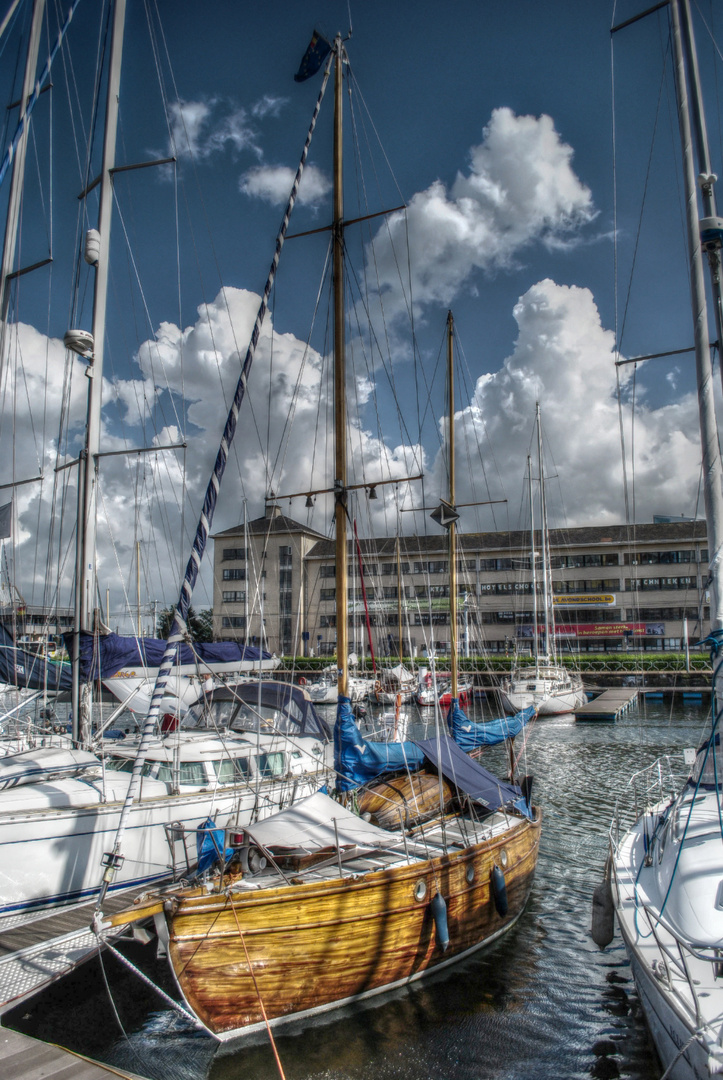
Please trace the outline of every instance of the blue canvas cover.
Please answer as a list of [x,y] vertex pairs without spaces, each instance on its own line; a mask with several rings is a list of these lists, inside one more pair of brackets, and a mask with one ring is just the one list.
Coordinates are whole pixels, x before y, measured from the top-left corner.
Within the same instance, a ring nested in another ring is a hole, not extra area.
[[370,783],[383,774],[407,770],[416,771],[423,763],[423,754],[413,742],[389,743],[368,741],[363,738],[354,719],[350,698],[340,696],[337,711],[337,718],[334,730],[334,759],[337,787],[341,791],[348,791],[362,784]]
[[451,737],[441,733],[439,740],[435,738],[417,742],[416,745],[430,762],[460,791],[465,793],[491,811],[506,805],[516,805],[521,799],[521,789],[517,786],[500,780],[464,752]]
[[531,706],[511,717],[506,717],[485,722],[474,722],[469,720],[459,705],[458,699],[452,699],[447,718],[448,727],[454,740],[461,749],[467,753],[480,746],[487,745],[495,745],[509,738],[514,738],[535,716],[535,707]]
[[[80,659],[81,681],[113,677],[121,668],[134,666],[159,667],[166,649],[166,641],[152,638],[138,638],[131,636],[122,636],[112,633],[96,636],[88,632],[80,631]],[[271,654],[235,641],[222,642],[185,644],[180,646],[177,664],[194,664],[227,663],[232,666],[242,660],[256,662],[260,659],[271,659]],[[72,655],[73,634],[65,634],[64,638],[68,651]]]
[[[220,860],[224,842],[224,830],[216,825],[213,819],[209,816],[197,830],[197,852],[198,858],[197,869],[200,873]],[[225,852],[225,858],[230,859],[234,852],[232,848],[227,848]]]
[[11,635],[4,625],[0,624],[0,682],[19,687],[37,690],[47,689],[54,691],[71,689],[72,681],[70,666],[48,661],[31,651],[16,646]]

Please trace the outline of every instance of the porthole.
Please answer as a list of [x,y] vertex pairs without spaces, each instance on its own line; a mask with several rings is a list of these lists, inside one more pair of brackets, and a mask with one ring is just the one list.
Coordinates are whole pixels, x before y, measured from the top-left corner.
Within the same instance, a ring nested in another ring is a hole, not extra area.
[[502,867],[505,868],[508,862],[508,856],[506,851],[503,848],[500,852],[500,862]]
[[470,863],[467,867],[465,875],[467,882],[471,884],[474,880],[475,876],[475,870],[474,865]]
[[420,902],[426,897],[427,889],[427,885],[424,879],[417,880],[414,890],[414,899]]

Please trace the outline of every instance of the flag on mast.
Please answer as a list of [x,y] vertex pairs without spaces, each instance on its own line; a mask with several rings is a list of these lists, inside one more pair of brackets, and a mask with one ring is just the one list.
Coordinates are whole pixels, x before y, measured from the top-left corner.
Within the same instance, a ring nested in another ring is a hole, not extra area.
[[298,70],[294,77],[296,82],[303,82],[317,73],[331,50],[331,45],[319,32],[314,31],[311,41],[303,57]]

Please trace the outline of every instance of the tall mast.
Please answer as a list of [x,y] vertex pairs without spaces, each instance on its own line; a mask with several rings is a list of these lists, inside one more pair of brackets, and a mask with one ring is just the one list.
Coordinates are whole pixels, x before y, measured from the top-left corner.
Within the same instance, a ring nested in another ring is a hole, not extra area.
[[[713,226],[714,242],[705,243],[709,263],[719,356],[723,353],[723,311],[721,277],[721,242],[723,238],[717,214],[714,184],[717,178],[711,169],[709,146],[702,100],[697,53],[694,40],[689,1],[685,0],[680,11],[680,27],[691,87],[693,129],[695,138],[698,167],[698,183],[700,187],[704,216],[708,221],[700,223],[700,232],[706,231],[710,237],[709,226]],[[720,374],[723,381],[723,364],[720,364]]]
[[[720,456],[713,393],[712,370],[697,199],[696,177],[694,168],[687,84],[681,37],[681,6],[687,15],[687,0],[671,0],[670,8],[679,122],[684,164],[684,183],[689,253],[691,298],[693,319],[702,455],[705,506],[710,557],[711,613],[711,631],[723,629],[723,613],[720,606],[723,593],[723,487],[723,473]],[[700,98],[694,94],[693,107],[702,113]]]
[[[449,310],[447,318],[447,376],[449,400],[448,433],[449,506],[453,508],[455,504],[455,443],[454,420],[454,371],[453,340],[454,324],[452,312]],[[457,698],[457,578],[456,555],[456,520],[452,520],[449,529],[449,574],[450,604],[451,694],[452,699]]]
[[540,407],[537,401],[536,406],[537,436],[538,440],[538,459],[540,494],[540,509],[541,553],[543,577],[543,595],[545,642],[545,657],[555,654],[554,640],[550,645],[551,619],[551,575],[549,553],[549,544],[543,463],[543,452]]
[[528,488],[530,515],[531,566],[532,578],[533,614],[533,632],[534,652],[536,669],[539,663],[538,603],[535,542],[534,507],[531,456],[527,455],[528,479]]
[[401,573],[400,542],[398,534],[395,543],[397,571],[397,601],[398,631],[399,639],[398,643],[399,651],[399,661],[401,667],[403,663],[403,634],[402,611],[402,588]]
[[[0,373],[4,369],[6,338],[6,327],[10,298],[10,283],[9,276],[12,272],[15,256],[19,224],[29,128],[27,122],[15,150],[2,257],[0,269]],[[20,119],[24,116],[36,80],[38,55],[46,0],[35,0],[30,31],[20,106]]]
[[85,447],[80,456],[78,481],[79,505],[76,545],[76,580],[72,702],[73,738],[76,743],[80,738],[79,632],[93,629],[92,613],[95,604],[96,582],[96,529],[98,462],[102,401],[102,385],[109,260],[109,251],[113,196],[112,190],[118,116],[121,67],[125,22],[126,0],[115,0],[109,67],[99,205],[98,228],[100,240],[95,280],[92,329],[93,341],[91,361],[86,373],[90,380]]
[[342,118],[343,90],[343,42],[338,34],[333,45],[336,56],[333,161],[333,277],[334,299],[334,394],[335,416],[335,569],[337,641],[338,694],[348,696],[348,632],[347,597],[348,583],[347,560],[347,467],[346,434],[344,282],[343,167],[343,141]]

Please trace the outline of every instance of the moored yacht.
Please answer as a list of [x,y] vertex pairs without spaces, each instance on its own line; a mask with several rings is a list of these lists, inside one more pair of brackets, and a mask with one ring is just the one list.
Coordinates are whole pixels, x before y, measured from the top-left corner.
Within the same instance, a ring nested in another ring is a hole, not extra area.
[[[139,798],[131,807],[124,857],[112,887],[123,888],[168,878],[176,855],[169,846],[169,826],[194,831],[210,816],[223,825],[233,812],[234,821],[242,825],[264,817],[318,790],[330,777],[332,754],[327,727],[301,689],[276,683],[243,685],[246,699],[225,690],[227,701],[190,713],[187,728],[176,727],[150,741],[143,767]],[[138,749],[139,737],[123,739],[104,754],[51,749],[31,751],[0,760],[0,916],[35,911],[92,897],[99,891],[103,857],[112,845]]]

